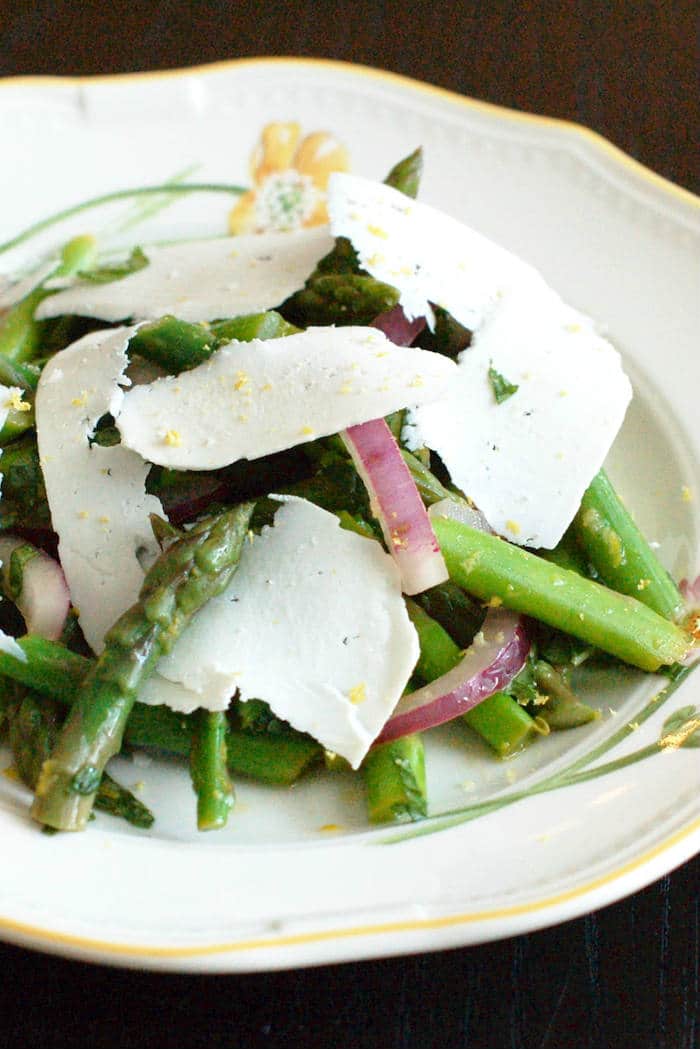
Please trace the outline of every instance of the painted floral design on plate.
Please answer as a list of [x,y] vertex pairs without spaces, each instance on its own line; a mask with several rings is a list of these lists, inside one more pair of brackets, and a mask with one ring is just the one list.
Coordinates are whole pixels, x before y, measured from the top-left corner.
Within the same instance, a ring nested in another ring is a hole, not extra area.
[[301,126],[295,122],[273,122],[264,127],[250,160],[250,172],[254,187],[242,195],[229,214],[229,229],[231,233],[255,233],[271,231],[291,231],[324,224],[328,221],[325,193],[329,177],[333,172],[343,172],[349,170],[349,155],[347,149],[328,131],[317,131],[302,136]]

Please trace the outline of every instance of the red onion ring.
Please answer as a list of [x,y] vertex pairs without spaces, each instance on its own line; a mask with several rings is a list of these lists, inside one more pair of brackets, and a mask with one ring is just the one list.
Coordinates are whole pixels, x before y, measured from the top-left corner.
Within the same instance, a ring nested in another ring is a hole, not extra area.
[[[412,477],[404,461],[397,443],[385,422],[380,419],[349,428],[341,435],[370,496],[372,511],[379,521],[388,547],[400,570],[403,591],[410,596],[448,579],[447,570],[426,511]],[[371,326],[383,332],[395,346],[409,346],[426,326],[425,318],[408,319],[399,305],[375,318]]]
[[506,687],[525,665],[530,646],[520,615],[505,609],[489,609],[481,630],[458,664],[446,674],[401,699],[375,742],[382,743],[437,726],[462,715],[496,692]]
[[411,596],[447,580],[448,572],[425,507],[398,445],[384,419],[378,419],[346,429],[341,436],[369,493],[372,512],[380,522],[386,542],[400,572],[403,591]]

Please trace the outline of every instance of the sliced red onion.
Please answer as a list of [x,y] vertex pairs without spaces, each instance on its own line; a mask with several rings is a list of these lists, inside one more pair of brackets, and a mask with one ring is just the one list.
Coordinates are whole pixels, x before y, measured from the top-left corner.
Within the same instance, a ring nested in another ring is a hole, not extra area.
[[401,575],[402,589],[406,594],[415,595],[448,579],[448,572],[429,518],[416,486],[395,439],[385,421],[378,419],[347,429],[342,436],[369,494],[372,512],[380,522],[385,539]]
[[[410,596],[447,580],[448,573],[428,516],[410,472],[404,461],[397,443],[384,420],[380,419],[348,428],[342,436],[369,494],[372,511],[380,522],[385,539],[400,571],[403,591]],[[409,321],[400,305],[375,317],[371,326],[383,332],[391,342],[398,346],[409,346],[426,326],[425,317]]]
[[371,326],[383,332],[392,343],[397,346],[410,346],[427,325],[424,317],[419,317],[410,322],[406,317],[403,308],[399,305],[377,316],[372,322]]
[[[69,590],[60,564],[41,549],[24,565],[22,577],[22,589],[14,602],[25,620],[27,632],[52,640],[59,639],[63,630],[70,606]],[[24,540],[16,536],[4,535],[0,537],[0,561],[8,571],[13,551],[24,544]]]
[[530,646],[520,615],[505,609],[489,609],[481,629],[459,663],[449,672],[422,688],[402,698],[384,727],[376,742],[381,743],[440,725],[465,713],[496,692],[506,687],[525,665]]

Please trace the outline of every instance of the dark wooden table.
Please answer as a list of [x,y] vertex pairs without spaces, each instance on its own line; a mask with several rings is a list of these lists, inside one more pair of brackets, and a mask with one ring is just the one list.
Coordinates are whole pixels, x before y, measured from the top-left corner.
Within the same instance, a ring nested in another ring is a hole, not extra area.
[[[436,1046],[505,1049],[694,1049],[700,1045],[700,859],[696,858],[651,887],[598,913],[555,928],[481,947],[312,970],[235,977],[143,974],[89,966],[0,946],[0,1047],[18,1047],[263,1046],[269,1049],[315,1046],[420,1049]],[[700,8],[696,0],[564,0],[538,3],[527,0],[404,0],[403,4],[370,0],[292,0],[274,5],[218,0],[82,3],[19,0],[0,4],[0,74],[91,74],[174,67],[236,57],[276,54],[325,56],[382,67],[510,107],[572,119],[587,124],[666,177],[700,194]]]

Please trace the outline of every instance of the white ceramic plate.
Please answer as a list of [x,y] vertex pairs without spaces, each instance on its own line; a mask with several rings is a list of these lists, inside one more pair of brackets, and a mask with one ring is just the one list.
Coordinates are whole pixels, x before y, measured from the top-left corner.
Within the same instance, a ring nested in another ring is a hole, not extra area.
[[[664,682],[629,674],[590,690],[605,716],[591,727],[543,740],[514,762],[501,765],[455,729],[432,733],[428,748],[432,812],[466,811],[419,826],[426,833],[403,840],[401,830],[367,830],[357,786],[343,775],[281,791],[240,783],[238,809],[224,833],[197,837],[188,774],[180,766],[120,760],[119,775],[128,786],[143,781],[142,796],[158,813],[152,833],[135,832],[104,816],[80,836],[45,837],[27,820],[27,792],[8,776],[0,776],[0,934],[13,942],[81,958],[153,968],[235,971],[295,966],[440,948],[489,940],[568,919],[637,890],[695,853],[700,845],[700,750],[657,746],[662,724],[674,711],[697,703],[697,680],[692,678],[645,719],[648,702]],[[0,89],[0,114],[6,163],[0,166],[0,242],[49,213],[105,191],[166,180],[191,168],[190,179],[249,183],[248,158],[265,124],[297,120],[304,134],[327,128],[347,147],[353,171],[381,178],[397,159],[421,143],[427,156],[422,197],[477,227],[534,263],[565,298],[597,319],[624,354],[637,396],[609,462],[610,472],[676,577],[698,573],[698,497],[700,274],[700,201],[648,172],[594,135],[574,126],[512,113],[379,72],[326,62],[263,59],[174,73],[79,81],[9,80]],[[182,201],[148,219],[128,202],[78,218],[0,257],[0,269],[10,270],[70,234],[140,218],[121,238],[131,242],[224,231],[231,200],[210,194]],[[576,761],[579,769],[614,765],[546,793],[533,789]],[[487,798],[499,801],[486,814],[473,807]]]

